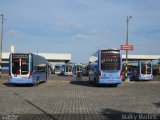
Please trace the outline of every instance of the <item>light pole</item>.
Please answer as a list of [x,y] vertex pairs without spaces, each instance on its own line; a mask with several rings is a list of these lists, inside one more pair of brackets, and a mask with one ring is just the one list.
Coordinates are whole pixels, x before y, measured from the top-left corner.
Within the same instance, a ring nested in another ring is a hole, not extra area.
[[[128,79],[128,65],[127,67],[128,61],[128,50],[126,50],[126,74],[125,75],[127,81]],[[126,40],[126,45],[128,45],[128,24],[130,20],[132,17],[133,16],[127,16],[127,21],[126,19],[127,23],[127,27]]]
[[1,35],[0,48],[0,79],[2,76],[2,45],[3,41],[2,43],[3,39],[3,24],[5,19],[4,18],[4,14],[1,14],[1,24],[2,22],[1,29]]

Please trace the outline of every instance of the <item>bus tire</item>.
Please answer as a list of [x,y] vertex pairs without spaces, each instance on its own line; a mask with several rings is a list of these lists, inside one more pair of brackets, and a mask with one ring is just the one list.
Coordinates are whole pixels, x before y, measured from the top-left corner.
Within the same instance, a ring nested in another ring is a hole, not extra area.
[[39,83],[39,79],[36,79],[35,84],[34,82],[34,86],[37,86]]
[[13,87],[17,86],[13,83],[9,84]]
[[95,77],[94,79],[94,83],[97,87],[97,81]]
[[112,84],[113,87],[117,87],[119,85],[117,84]]
[[89,75],[89,83],[91,83],[91,80]]

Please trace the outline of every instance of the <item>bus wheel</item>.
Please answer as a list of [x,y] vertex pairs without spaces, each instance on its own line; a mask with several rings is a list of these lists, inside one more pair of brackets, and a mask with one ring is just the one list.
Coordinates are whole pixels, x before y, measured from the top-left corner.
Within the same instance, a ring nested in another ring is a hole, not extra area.
[[39,84],[39,80],[36,80],[34,84],[34,86],[37,86]]
[[112,84],[113,87],[117,87],[119,85],[117,84]]
[[97,87],[97,81],[95,77],[94,79],[94,83]]
[[89,76],[89,83],[91,83],[91,80]]
[[9,85],[13,86],[11,87],[13,87],[17,86],[13,83]]

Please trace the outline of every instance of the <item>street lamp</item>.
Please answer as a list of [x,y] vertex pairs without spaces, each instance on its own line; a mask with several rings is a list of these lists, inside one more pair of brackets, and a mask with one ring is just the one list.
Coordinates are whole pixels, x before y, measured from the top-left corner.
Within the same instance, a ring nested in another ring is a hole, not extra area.
[[[126,40],[126,45],[128,45],[128,24],[130,20],[132,17],[133,16],[127,16],[127,21],[126,19],[127,23],[127,27]],[[126,72],[125,77],[126,75],[126,80],[128,80],[128,69],[127,65],[128,61],[128,50],[126,50]]]
[[1,35],[0,48],[0,79],[2,76],[2,48],[3,34],[3,24],[5,19],[4,18],[4,14],[1,14],[1,24],[2,22],[1,31]]

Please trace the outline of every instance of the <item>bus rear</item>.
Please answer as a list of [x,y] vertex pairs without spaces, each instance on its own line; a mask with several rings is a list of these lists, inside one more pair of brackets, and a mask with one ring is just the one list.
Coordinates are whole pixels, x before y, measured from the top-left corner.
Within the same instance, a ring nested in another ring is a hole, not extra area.
[[62,64],[56,64],[54,70],[55,68],[55,74],[59,75],[61,73],[62,69]]
[[121,54],[119,49],[106,49],[104,50],[99,50],[99,63],[98,61],[99,65],[98,64],[99,68],[98,74],[99,78],[98,83],[103,84],[112,84],[117,85],[121,83],[122,81],[122,59]]
[[152,62],[150,61],[140,61],[139,66],[140,73],[139,76],[139,80],[153,80],[153,76],[152,71],[153,71],[152,66]]
[[29,54],[15,53],[17,54],[12,53],[11,55],[10,53],[10,57],[9,62],[10,62],[9,71],[9,82],[14,84],[18,84],[33,83],[33,81],[31,77],[32,75],[32,66],[31,68],[32,63],[31,59],[31,55]]
[[74,74],[74,65],[72,64],[66,64],[65,67],[65,71],[64,75],[66,76],[69,75],[73,76]]

